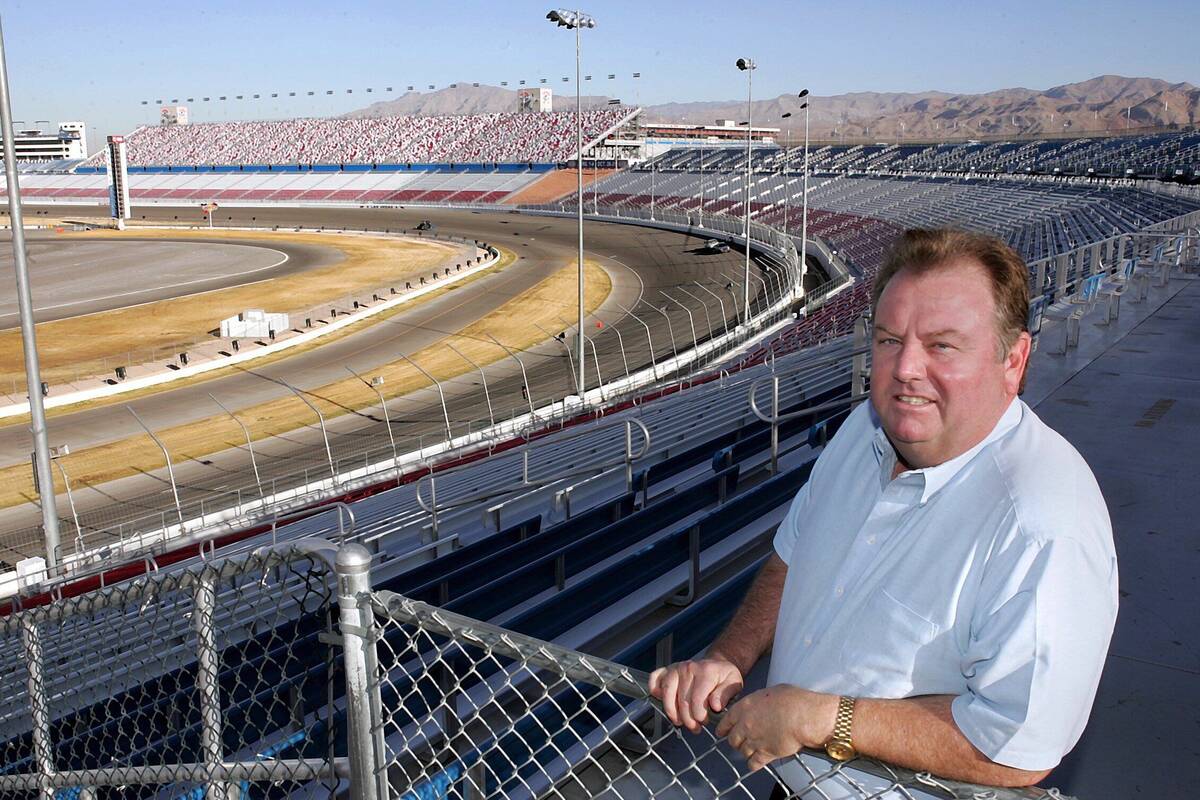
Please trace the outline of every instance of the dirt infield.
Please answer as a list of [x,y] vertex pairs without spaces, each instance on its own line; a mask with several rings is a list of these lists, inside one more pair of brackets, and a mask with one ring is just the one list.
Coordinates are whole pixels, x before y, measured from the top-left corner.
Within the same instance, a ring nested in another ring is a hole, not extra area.
[[[562,268],[537,285],[445,339],[482,366],[507,358],[507,353],[486,337],[491,334],[514,350],[524,350],[547,338],[538,325],[553,331],[562,329],[561,315],[574,309],[576,270],[574,265]],[[138,436],[70,453],[60,459],[74,486],[97,485],[123,477],[162,469],[162,453],[148,436]],[[223,414],[157,432],[176,463],[244,445],[243,433],[233,420]],[[294,430],[307,424],[314,417],[310,409],[298,398],[287,397],[237,410],[238,416],[249,428],[254,439],[262,439]],[[375,392],[353,377],[307,390],[308,397],[328,419],[378,404]],[[429,385],[428,379],[405,361],[396,361],[370,371],[384,379],[380,389],[387,398],[400,396]],[[410,357],[441,381],[475,370],[439,343],[414,353]],[[0,470],[0,508],[34,501],[30,465],[17,464]],[[599,307],[611,292],[611,281],[599,265],[587,261],[585,307],[590,311]],[[55,474],[56,491],[64,491],[60,475]]]
[[[78,377],[107,373],[113,364],[127,364],[127,354],[143,351],[149,344],[168,353],[201,338],[221,320],[251,307],[292,313],[326,300],[394,284],[426,273],[454,257],[455,247],[439,243],[328,233],[132,229],[122,232],[111,230],[62,234],[74,238],[119,240],[124,237],[196,240],[218,239],[268,245],[272,242],[310,244],[334,248],[344,255],[338,263],[292,275],[120,309],[38,324],[37,332],[43,379],[53,384],[72,382]],[[25,380],[19,328],[0,332],[0,392],[14,381],[19,385]]]

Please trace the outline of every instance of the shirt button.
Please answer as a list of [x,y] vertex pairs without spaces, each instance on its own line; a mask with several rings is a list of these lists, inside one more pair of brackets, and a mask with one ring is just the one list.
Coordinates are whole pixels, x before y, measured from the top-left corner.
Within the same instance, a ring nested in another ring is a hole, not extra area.
[[812,642],[812,638],[810,637],[806,637],[805,636],[804,641],[805,646],[811,646]]
[[835,594],[839,597],[841,597],[844,593],[844,587],[840,586],[838,586],[835,591]]
[[875,543],[876,539],[876,535],[871,535],[866,538],[866,543],[870,545],[876,544]]

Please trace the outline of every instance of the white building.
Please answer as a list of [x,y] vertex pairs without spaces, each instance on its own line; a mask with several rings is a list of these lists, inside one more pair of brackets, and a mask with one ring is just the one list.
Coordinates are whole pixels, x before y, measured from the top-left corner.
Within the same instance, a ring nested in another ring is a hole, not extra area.
[[14,146],[17,161],[35,161],[65,159],[83,159],[87,157],[85,124],[80,121],[60,122],[56,132],[48,132],[41,129],[20,127],[15,131]]

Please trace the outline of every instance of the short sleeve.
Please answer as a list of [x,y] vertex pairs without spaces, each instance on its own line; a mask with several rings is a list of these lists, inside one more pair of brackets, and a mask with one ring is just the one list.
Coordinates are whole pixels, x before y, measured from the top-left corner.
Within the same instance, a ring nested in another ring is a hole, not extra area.
[[783,561],[790,566],[790,560],[797,538],[800,534],[800,525],[806,514],[810,500],[810,487],[812,483],[811,475],[794,498],[785,517],[778,527],[774,539],[773,545],[776,552]]
[[953,700],[952,715],[963,735],[993,762],[1034,772],[1053,768],[1078,740],[1090,714],[1116,618],[1116,561],[1110,550],[1064,537],[1039,542],[1018,535],[990,558],[981,586],[962,667],[969,691]]

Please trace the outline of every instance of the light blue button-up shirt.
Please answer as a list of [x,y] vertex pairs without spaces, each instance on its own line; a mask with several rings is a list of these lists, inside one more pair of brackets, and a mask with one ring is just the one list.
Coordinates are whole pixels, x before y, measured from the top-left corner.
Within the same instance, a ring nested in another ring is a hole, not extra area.
[[896,698],[936,694],[954,695],[953,718],[965,737],[995,762],[1027,770],[1051,769],[1076,743],[1088,718],[1115,621],[1117,606],[1117,569],[1109,516],[1094,476],[1077,451],[1018,399],[1013,401],[991,433],[974,448],[941,465],[892,475],[897,456],[868,402],[857,407],[825,450],[776,533],[774,548],[789,567],[772,651],[769,684],[794,684],[819,692],[863,697]]

